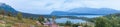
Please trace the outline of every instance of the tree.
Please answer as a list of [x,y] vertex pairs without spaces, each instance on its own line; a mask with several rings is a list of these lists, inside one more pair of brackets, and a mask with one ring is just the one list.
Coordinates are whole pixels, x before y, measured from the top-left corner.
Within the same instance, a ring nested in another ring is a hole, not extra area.
[[80,25],[76,24],[73,24],[73,27],[78,27]]
[[39,22],[43,23],[44,21],[44,17],[42,16],[41,15],[38,19]]
[[11,12],[9,10],[7,14],[8,16],[12,16]]
[[94,24],[95,22],[95,27],[120,27],[120,14],[112,14],[105,16],[101,17],[97,17],[93,19],[92,20]]
[[72,25],[71,21],[67,21],[65,24],[65,25],[70,26]]
[[110,22],[107,18],[103,17],[99,17],[101,18],[97,18],[95,22],[95,27],[111,27]]
[[91,25],[93,24],[89,25],[90,23],[86,22],[83,27],[94,27]]
[[4,19],[5,11],[3,8],[0,8],[1,10],[0,9],[0,14],[4,15],[3,16]]
[[65,27],[71,27],[72,24],[71,21],[67,21],[65,24]]
[[11,12],[9,11],[8,10],[7,14],[9,17],[9,19],[11,15],[12,16]]
[[17,14],[17,18],[20,20],[22,20],[23,17],[21,13],[20,12]]
[[109,23],[113,26],[111,27],[120,27],[120,22],[119,18],[115,17],[117,16],[111,16],[113,17],[109,20],[112,22]]
[[47,21],[50,22],[50,20],[51,19],[47,18]]
[[34,19],[31,15],[30,18],[31,20],[35,20]]
[[52,22],[55,22],[56,17],[54,16],[52,16]]

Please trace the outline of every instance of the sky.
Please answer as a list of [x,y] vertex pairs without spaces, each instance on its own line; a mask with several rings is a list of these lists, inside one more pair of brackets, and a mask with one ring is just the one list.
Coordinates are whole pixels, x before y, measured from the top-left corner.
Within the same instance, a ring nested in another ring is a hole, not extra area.
[[11,6],[16,10],[23,12],[37,14],[49,14],[53,11],[57,10],[58,11],[65,11],[76,8],[84,7],[97,8],[111,8],[116,10],[120,10],[120,0],[0,0],[0,2],[5,3]]

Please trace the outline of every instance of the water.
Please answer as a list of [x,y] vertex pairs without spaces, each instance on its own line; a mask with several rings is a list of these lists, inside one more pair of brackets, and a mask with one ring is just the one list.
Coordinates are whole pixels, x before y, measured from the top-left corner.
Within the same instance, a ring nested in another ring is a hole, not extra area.
[[[74,19],[64,18],[59,18],[61,19],[56,19],[56,22],[59,23],[65,23],[67,21],[71,21],[73,23],[81,23],[86,22],[86,21],[78,19]],[[103,16],[104,15],[71,15],[73,16],[82,17],[86,17],[91,18]]]
[[91,18],[103,16],[104,15],[76,15],[74,16],[81,17],[86,17]]
[[82,17],[86,17],[90,18],[102,16],[104,15],[58,15],[61,16],[71,16]]
[[59,23],[65,23],[67,21],[71,21],[73,23],[85,22],[85,21],[77,19],[72,19],[66,18],[62,18],[60,19],[56,19],[56,22]]
[[[66,21],[70,21],[75,24],[75,23],[79,23],[86,22],[86,21],[78,19],[74,19],[64,18],[60,18],[55,20],[57,24],[58,23],[66,23]],[[51,21],[53,20],[51,19],[50,19]]]

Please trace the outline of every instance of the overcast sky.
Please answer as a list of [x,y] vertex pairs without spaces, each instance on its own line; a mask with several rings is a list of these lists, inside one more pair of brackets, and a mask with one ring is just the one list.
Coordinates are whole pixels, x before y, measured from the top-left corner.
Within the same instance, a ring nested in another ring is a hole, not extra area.
[[85,7],[98,8],[112,8],[118,10],[120,10],[120,0],[0,0],[0,2],[5,3],[13,7],[14,8],[16,8],[14,9],[22,12],[32,13],[37,14],[50,14],[52,11],[57,10],[61,11],[65,11],[69,10],[73,8]]

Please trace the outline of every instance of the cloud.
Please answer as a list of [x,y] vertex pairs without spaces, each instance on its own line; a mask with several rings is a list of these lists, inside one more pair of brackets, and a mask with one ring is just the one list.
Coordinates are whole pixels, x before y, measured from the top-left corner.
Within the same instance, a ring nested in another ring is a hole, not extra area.
[[85,7],[98,8],[112,8],[118,10],[120,10],[119,6],[120,7],[119,1],[120,3],[120,0],[0,0],[0,2],[2,2],[8,4],[16,9],[16,10],[29,13],[40,14],[49,14],[53,11],[55,10],[64,11],[69,10],[73,8]]
[[82,3],[86,4],[86,7],[90,7],[97,8],[112,8],[118,10],[120,10],[119,6],[120,7],[119,1],[120,3],[120,0],[105,0],[103,1],[85,1]]

